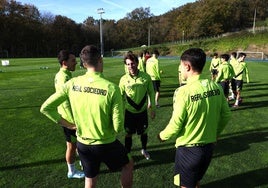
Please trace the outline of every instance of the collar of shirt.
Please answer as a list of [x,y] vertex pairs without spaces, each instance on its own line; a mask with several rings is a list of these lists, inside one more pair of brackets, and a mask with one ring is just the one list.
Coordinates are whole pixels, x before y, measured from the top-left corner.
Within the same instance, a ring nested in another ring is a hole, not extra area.
[[187,84],[189,84],[196,81],[200,79],[201,75],[194,75],[190,77],[187,79]]
[[61,71],[70,76],[72,75],[71,71],[67,70],[69,69],[63,68],[61,66],[60,71]]

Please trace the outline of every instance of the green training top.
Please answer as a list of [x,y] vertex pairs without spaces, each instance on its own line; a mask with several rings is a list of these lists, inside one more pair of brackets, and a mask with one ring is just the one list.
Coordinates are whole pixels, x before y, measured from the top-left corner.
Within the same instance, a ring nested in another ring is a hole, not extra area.
[[[65,83],[72,78],[72,74],[69,70],[62,68],[61,67],[59,71],[55,76],[54,83],[56,92],[59,91],[64,84]],[[69,100],[65,100],[59,107],[58,105],[58,111],[61,116],[68,121],[74,124],[73,117]]]
[[165,140],[169,139],[173,136],[176,136],[176,147],[188,145],[193,144],[204,144],[216,142],[217,138],[222,131],[226,125],[230,118],[231,114],[230,110],[222,89],[217,83],[208,79],[202,79],[200,75],[195,75],[197,76],[193,76],[187,80],[187,84],[175,90],[173,101],[174,101],[173,107],[173,111],[172,116],[167,126],[160,134],[160,139]]
[[41,107],[40,111],[53,121],[57,123],[61,119],[61,115],[57,111],[57,107],[64,101],[69,98],[75,122],[77,128],[76,132],[78,141],[87,145],[106,144],[115,141],[117,133],[123,130],[124,121],[123,110],[123,103],[119,87],[113,83],[105,79],[101,73],[97,72],[93,73],[88,71],[86,74],[69,80],[61,89],[47,99]]
[[212,69],[218,69],[218,68],[220,64],[220,58],[212,58],[209,70],[212,71]]
[[227,62],[223,62],[223,63],[219,65],[218,72],[217,76],[215,81],[217,82],[221,82],[229,80],[231,80],[235,74],[232,66]]
[[146,61],[146,73],[148,73],[153,81],[157,80],[161,80],[159,66],[159,62],[157,58],[154,55]]
[[144,63],[144,62],[143,58],[139,57],[138,60],[139,61],[138,64],[138,69],[143,72],[145,72]]
[[[128,73],[121,77],[119,84],[120,89],[121,93],[124,97],[125,104],[125,108],[129,111],[133,113],[137,113],[142,112],[147,109],[147,103],[148,97],[146,96],[149,96],[151,104],[152,110],[155,110],[155,94],[150,76],[146,73],[141,71],[139,71],[137,76],[132,76]],[[138,109],[133,106],[139,106],[139,108]],[[128,96],[131,99],[127,99]],[[135,103],[134,105],[131,103]]]
[[247,67],[247,63],[243,61],[241,62],[236,63],[233,67],[234,69],[235,75],[234,79],[239,80],[243,80],[243,76],[244,74],[242,73],[245,73],[247,82],[249,82],[249,72]]

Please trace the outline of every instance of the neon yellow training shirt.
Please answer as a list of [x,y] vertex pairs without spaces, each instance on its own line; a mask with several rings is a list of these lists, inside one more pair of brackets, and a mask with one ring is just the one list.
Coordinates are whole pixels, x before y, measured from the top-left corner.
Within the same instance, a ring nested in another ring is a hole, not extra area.
[[244,62],[239,62],[237,63],[233,66],[235,74],[235,78],[233,79],[239,80],[243,80],[243,76],[245,72],[246,79],[248,83],[249,81],[249,72],[247,67],[247,63],[243,61]]
[[218,67],[220,64],[220,58],[212,58],[209,70],[212,71],[214,69],[218,69]]
[[[69,70],[62,68],[61,67],[59,71],[55,76],[54,83],[56,92],[59,91],[64,84],[65,83],[72,78],[72,74]],[[58,111],[61,116],[68,121],[74,124],[73,117],[69,100],[65,100],[59,107],[58,105]]]
[[187,80],[187,84],[175,90],[173,101],[174,101],[173,107],[173,111],[172,116],[167,126],[164,130],[160,132],[160,138],[163,140],[169,140],[172,136],[176,136],[176,142],[175,147],[182,146],[193,144],[206,144],[216,142],[217,138],[224,128],[230,119],[231,113],[222,89],[217,83],[208,79],[202,79],[199,74],[195,76],[193,76]]
[[57,111],[57,106],[61,104],[64,100],[69,99],[75,122],[77,128],[76,132],[78,141],[87,145],[107,144],[115,141],[117,133],[123,130],[124,121],[123,110],[123,103],[119,87],[115,84],[105,79],[101,73],[97,72],[87,72],[85,75],[73,78],[66,83],[61,89],[47,99],[41,107],[40,111],[53,121],[57,123],[61,118],[60,114]]
[[219,65],[218,72],[215,82],[221,82],[229,80],[231,80],[235,74],[233,68],[229,63],[225,61],[226,62],[224,62]]
[[140,104],[144,98],[144,96],[146,101],[147,101],[148,97],[147,96],[149,95],[152,110],[155,110],[155,94],[152,82],[150,77],[147,73],[140,71],[139,71],[138,75],[133,77],[128,73],[121,77],[119,84],[120,89],[121,93],[124,97],[125,101],[125,108],[129,111],[133,113],[138,113],[142,112],[147,109],[147,102],[142,103],[144,104],[140,107],[140,110],[135,109],[128,101],[126,98],[126,94],[135,104]]
[[146,61],[146,73],[148,73],[153,81],[157,80],[161,80],[160,74],[159,63],[158,59],[154,56],[156,55],[154,55]]

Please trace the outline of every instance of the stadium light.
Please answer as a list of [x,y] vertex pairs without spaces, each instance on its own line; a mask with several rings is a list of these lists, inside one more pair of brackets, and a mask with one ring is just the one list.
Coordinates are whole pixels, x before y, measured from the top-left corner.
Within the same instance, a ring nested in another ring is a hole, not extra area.
[[103,37],[102,34],[102,14],[105,13],[104,9],[102,8],[98,8],[97,11],[98,14],[100,14],[100,39],[101,51],[101,55],[103,58],[104,52]]

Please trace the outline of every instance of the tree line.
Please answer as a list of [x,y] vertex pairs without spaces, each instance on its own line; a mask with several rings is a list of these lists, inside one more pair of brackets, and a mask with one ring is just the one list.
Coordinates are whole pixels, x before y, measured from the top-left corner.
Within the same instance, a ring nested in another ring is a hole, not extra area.
[[[250,27],[252,27],[255,9],[256,11],[256,21],[266,21],[267,26],[268,10],[268,5],[266,0],[256,0],[252,1],[246,0],[198,0],[195,2],[186,4],[177,8],[174,8],[161,16],[154,16],[150,11],[149,7],[145,8],[143,7],[137,8],[118,21],[111,19],[105,19],[102,21],[103,25],[103,32],[104,50],[108,52],[115,50],[150,44],[158,44],[197,38],[215,36],[228,32],[236,31]],[[78,23],[67,17],[60,15],[54,15],[48,12],[41,14],[37,7],[31,4],[25,4],[12,0],[0,0],[0,57],[7,53],[9,57],[55,57],[58,51],[62,49],[69,49],[78,55],[82,47],[87,44],[100,45],[99,38],[99,21],[90,16],[82,23]]]

